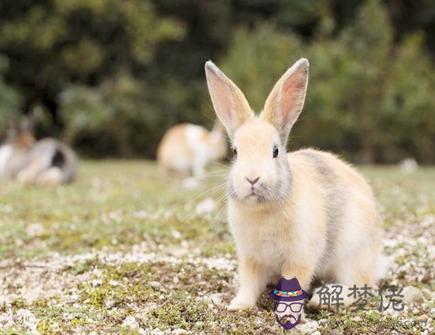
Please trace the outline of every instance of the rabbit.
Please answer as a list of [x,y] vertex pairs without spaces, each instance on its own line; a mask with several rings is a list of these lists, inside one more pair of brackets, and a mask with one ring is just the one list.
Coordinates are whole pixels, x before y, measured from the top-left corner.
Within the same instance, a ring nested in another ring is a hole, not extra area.
[[239,285],[237,293],[229,305],[230,311],[253,307],[267,284],[275,283],[281,277],[288,279],[296,276],[303,290],[308,291],[314,278],[346,285],[373,285],[376,280],[378,261],[381,252],[380,223],[375,197],[367,181],[352,167],[333,154],[313,149],[304,149],[290,153],[285,152],[290,131],[302,110],[307,90],[309,63],[307,59],[300,59],[287,70],[273,88],[260,115],[255,115],[242,92],[213,62],[209,61],[205,64],[206,79],[214,110],[225,127],[231,141],[235,156],[227,179],[228,209],[229,228],[235,241],[238,260]]
[[169,129],[164,136],[159,145],[157,153],[157,159],[159,163],[164,169],[186,175],[192,174],[196,177],[201,177],[204,173],[207,166],[210,162],[219,160],[226,156],[227,152],[227,147],[225,135],[223,127],[218,120],[214,126],[212,131],[208,131],[204,127],[188,123],[179,124]]
[[71,148],[57,140],[48,138],[36,141],[29,129],[22,129],[15,132],[5,144],[0,147],[0,177],[17,181],[22,184],[57,185],[67,183],[72,181],[76,175],[77,163],[76,155]]

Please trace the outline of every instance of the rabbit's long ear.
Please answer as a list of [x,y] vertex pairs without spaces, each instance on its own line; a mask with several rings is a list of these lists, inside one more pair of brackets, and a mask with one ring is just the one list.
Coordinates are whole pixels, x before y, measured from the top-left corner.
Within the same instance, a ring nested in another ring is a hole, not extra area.
[[265,103],[265,107],[260,117],[265,120],[273,124],[279,132],[282,141],[285,145],[290,131],[302,110],[304,104],[308,81],[308,75],[309,63],[307,59],[303,58],[297,61],[293,66],[288,69],[275,85],[268,97]]
[[239,88],[211,61],[207,61],[205,65],[205,69],[208,88],[215,111],[218,117],[226,129],[231,139],[237,129],[237,128],[254,115],[245,97]]

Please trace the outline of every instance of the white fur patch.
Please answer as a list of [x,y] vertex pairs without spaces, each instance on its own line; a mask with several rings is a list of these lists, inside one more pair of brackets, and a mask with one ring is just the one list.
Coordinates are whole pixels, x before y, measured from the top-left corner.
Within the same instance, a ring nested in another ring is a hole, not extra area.
[[190,125],[186,126],[186,137],[188,145],[195,154],[205,154],[206,152],[206,148],[203,142],[204,129],[202,127],[194,125]]
[[209,159],[208,156],[208,149],[206,143],[203,142],[204,129],[202,127],[194,125],[188,125],[186,128],[186,135],[187,143],[193,154],[193,165],[194,175],[201,175],[204,171],[206,165]]
[[209,214],[215,211],[216,207],[216,203],[212,198],[208,197],[207,198],[203,200],[196,206],[195,210],[198,215],[204,215]]
[[13,149],[11,145],[2,145],[4,146],[0,147],[0,176],[4,176],[5,174],[5,169],[8,162],[13,153]]
[[182,181],[182,185],[185,189],[190,190],[192,190],[198,188],[200,185],[199,179],[190,177],[188,178],[187,178]]
[[171,162],[172,166],[176,171],[185,172],[185,173],[189,171],[191,165],[188,159],[185,155],[181,155],[179,154],[173,157]]

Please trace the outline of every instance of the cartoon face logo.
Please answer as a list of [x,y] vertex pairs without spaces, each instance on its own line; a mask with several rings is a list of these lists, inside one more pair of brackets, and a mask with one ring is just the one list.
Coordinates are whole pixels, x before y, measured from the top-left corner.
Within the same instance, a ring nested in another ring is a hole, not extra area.
[[293,302],[286,302],[282,301],[280,302],[276,302],[275,305],[274,310],[277,321],[280,325],[286,329],[290,329],[297,325],[301,320],[302,313],[303,309],[303,303]]
[[282,277],[274,290],[270,292],[270,296],[274,301],[274,312],[278,323],[286,329],[291,329],[300,323],[303,311],[304,300],[307,296],[306,292],[302,290],[298,281],[296,278],[287,279]]

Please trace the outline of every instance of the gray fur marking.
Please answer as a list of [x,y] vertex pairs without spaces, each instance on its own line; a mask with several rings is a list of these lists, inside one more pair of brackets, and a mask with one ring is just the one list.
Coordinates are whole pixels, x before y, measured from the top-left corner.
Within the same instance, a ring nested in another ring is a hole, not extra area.
[[324,255],[319,263],[320,264],[326,264],[328,257],[332,255],[335,251],[336,245],[336,237],[343,223],[342,220],[346,203],[346,190],[338,184],[337,176],[335,172],[322,158],[322,157],[314,152],[306,151],[302,151],[301,154],[309,159],[314,165],[319,175],[325,193],[328,219],[327,234],[327,243]]

